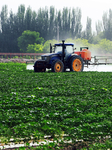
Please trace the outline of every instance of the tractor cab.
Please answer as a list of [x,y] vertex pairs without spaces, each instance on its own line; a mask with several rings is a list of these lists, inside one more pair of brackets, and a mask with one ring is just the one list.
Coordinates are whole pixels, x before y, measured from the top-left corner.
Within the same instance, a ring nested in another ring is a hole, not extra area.
[[58,43],[60,44],[55,44],[53,47],[53,51],[54,53],[60,55],[58,56],[64,57],[64,61],[66,61],[74,52],[74,44],[70,43],[64,43],[64,48],[62,43]]
[[65,43],[64,39],[62,42],[63,43],[55,44],[52,47],[50,43],[50,52],[49,54],[45,54],[41,56],[41,59],[36,61],[34,65],[34,71],[37,72],[43,72],[47,69],[51,69],[53,73],[54,72],[62,72],[69,68],[72,71],[83,71],[83,61],[81,57],[74,53],[74,44],[70,43]]
[[[64,51],[65,53],[69,53],[70,54],[74,52],[74,44],[70,43],[65,43],[64,46]],[[57,53],[62,53],[62,47],[63,49],[62,44],[55,44],[54,47],[54,52]]]

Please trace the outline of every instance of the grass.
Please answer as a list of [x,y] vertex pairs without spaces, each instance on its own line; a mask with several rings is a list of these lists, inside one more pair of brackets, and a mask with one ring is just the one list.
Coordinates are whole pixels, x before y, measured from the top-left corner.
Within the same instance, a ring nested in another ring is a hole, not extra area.
[[[26,70],[26,64],[12,63],[1,63],[0,66],[0,135],[2,142],[8,143],[10,138],[13,138],[16,142],[19,137],[19,139],[24,138],[24,142],[26,143],[31,140],[31,137],[33,137],[35,141],[41,140],[46,135],[50,135],[52,139],[57,140],[57,142],[61,137],[62,132],[68,136],[63,136],[63,141],[67,141],[72,140],[72,146],[76,147],[78,143],[77,140],[83,139],[84,142],[81,142],[82,146],[85,142],[87,147],[90,149],[106,149],[112,148],[112,138],[111,140],[112,132],[112,72],[72,72],[54,73],[50,72],[42,73],[35,73],[31,70]],[[55,143],[47,145],[46,150],[50,148],[56,147],[58,144]],[[103,138],[110,135],[110,138],[106,140]],[[64,146],[65,144],[61,141],[60,145]],[[59,135],[58,139],[55,135]]]

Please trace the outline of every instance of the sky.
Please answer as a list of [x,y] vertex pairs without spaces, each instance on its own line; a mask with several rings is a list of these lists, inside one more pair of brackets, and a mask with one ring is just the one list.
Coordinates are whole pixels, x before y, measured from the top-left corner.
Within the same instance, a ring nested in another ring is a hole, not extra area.
[[21,4],[24,4],[26,9],[30,6],[32,10],[35,10],[37,12],[39,8],[45,8],[46,5],[49,9],[50,6],[54,6],[57,10],[61,10],[64,8],[62,7],[75,8],[80,8],[82,13],[82,17],[81,22],[82,20],[83,30],[84,30],[86,26],[87,17],[91,18],[92,20],[92,29],[95,30],[95,25],[98,20],[102,21],[102,17],[104,13],[109,11],[109,9],[112,9],[112,0],[0,0],[0,11],[2,10],[2,6],[7,5],[8,7],[8,11],[9,13],[11,9],[15,14],[17,12],[18,8]]

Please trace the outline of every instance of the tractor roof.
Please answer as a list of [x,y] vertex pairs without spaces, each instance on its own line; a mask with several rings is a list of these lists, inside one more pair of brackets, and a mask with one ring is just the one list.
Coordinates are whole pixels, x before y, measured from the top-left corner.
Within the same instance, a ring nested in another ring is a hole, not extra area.
[[[64,43],[65,46],[74,46],[74,44],[72,43]],[[62,46],[64,44],[61,43],[57,43],[59,44],[55,44],[54,46]]]

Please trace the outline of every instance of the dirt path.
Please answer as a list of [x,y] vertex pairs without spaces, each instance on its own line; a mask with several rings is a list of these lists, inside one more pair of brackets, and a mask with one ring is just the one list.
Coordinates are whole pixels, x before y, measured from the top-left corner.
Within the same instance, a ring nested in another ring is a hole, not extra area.
[[28,61],[36,61],[33,59],[0,59],[0,62],[4,63],[11,62],[26,63]]

